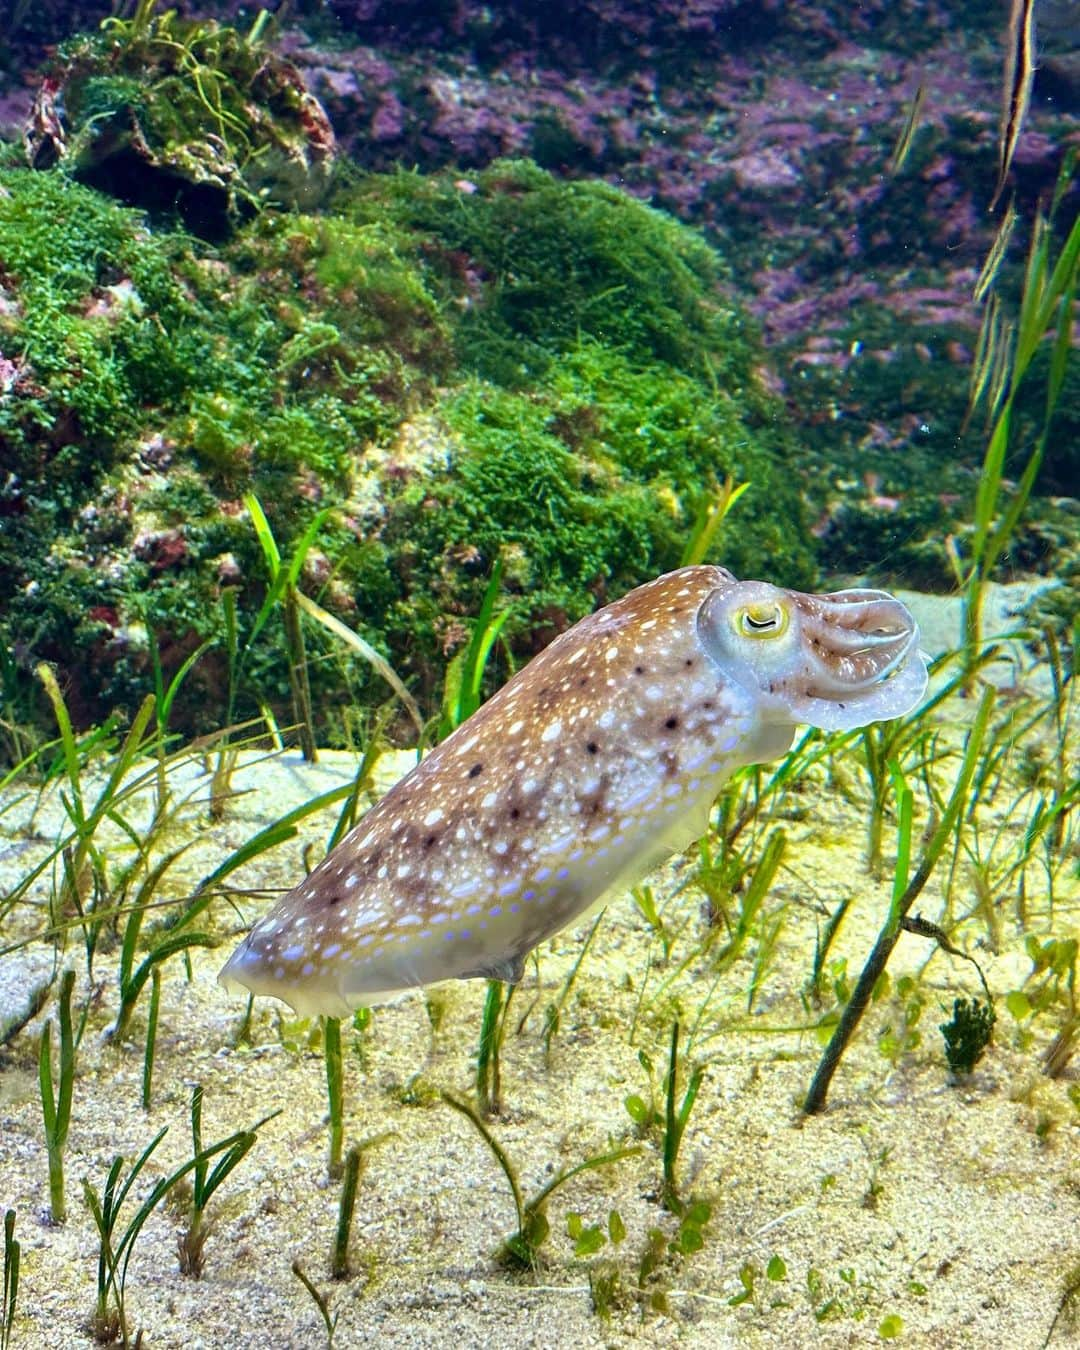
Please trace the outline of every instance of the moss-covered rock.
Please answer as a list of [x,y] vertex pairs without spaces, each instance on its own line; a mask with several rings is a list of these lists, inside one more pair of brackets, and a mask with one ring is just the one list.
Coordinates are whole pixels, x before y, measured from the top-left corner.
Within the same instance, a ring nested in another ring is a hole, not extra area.
[[[265,564],[241,497],[257,492],[285,556],[320,509],[329,508],[300,577],[302,586],[389,655],[433,708],[446,659],[464,639],[495,558],[502,556],[512,658],[522,660],[594,605],[677,563],[701,499],[728,475],[751,483],[715,553],[738,570],[798,584],[811,580],[813,560],[784,412],[757,375],[761,353],[738,308],[723,294],[723,264],[695,233],[609,187],[561,184],[529,164],[501,164],[473,181],[402,174],[369,177],[341,189],[332,211],[318,216],[263,210],[217,248],[160,227],[56,170],[0,172],[0,453],[7,472],[0,486],[0,629],[24,667],[42,656],[64,666],[76,714],[91,721],[149,688],[155,646],[168,676],[204,638],[214,643],[190,677],[173,716],[193,728],[219,721],[229,693],[225,591],[238,600],[241,644],[265,592]],[[312,681],[328,737],[345,735],[346,705],[382,702],[386,687],[320,635],[312,634]],[[285,659],[272,625],[242,663],[236,713],[289,706]]]
[[260,41],[261,19],[248,35],[210,20],[184,20],[173,9],[156,13],[153,3],[140,3],[131,19],[107,18],[99,34],[76,37],[61,48],[55,74],[43,81],[26,134],[27,153],[33,165],[45,168],[62,159],[75,176],[142,207],[178,211],[190,229],[210,237],[223,237],[232,222],[266,202],[310,210],[326,195],[334,159],[334,135],[327,116],[293,64]]

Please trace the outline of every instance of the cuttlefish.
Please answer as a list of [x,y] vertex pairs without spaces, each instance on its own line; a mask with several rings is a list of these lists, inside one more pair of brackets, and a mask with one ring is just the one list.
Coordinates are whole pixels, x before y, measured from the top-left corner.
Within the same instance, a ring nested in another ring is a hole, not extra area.
[[737,578],[721,567],[700,565],[662,575],[587,617],[559,636],[391,789],[335,848],[249,932],[220,973],[223,983],[285,1000],[299,1013],[338,1016],[406,989],[452,978],[484,977],[517,982],[532,948],[703,835],[720,785],[737,767],[785,754],[800,723],[835,731],[902,716],[919,703],[928,679],[915,623],[905,606],[884,591],[856,588],[818,596]]

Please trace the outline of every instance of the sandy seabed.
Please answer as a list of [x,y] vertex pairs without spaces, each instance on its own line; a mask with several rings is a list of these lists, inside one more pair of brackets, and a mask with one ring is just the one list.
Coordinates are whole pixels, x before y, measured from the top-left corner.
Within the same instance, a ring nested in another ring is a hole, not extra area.
[[[1016,1348],[1080,1345],[1066,1292],[1080,1277],[1080,1116],[1076,1061],[1055,1081],[1041,1073],[1040,1058],[1065,1014],[1038,1016],[1026,1041],[1003,1003],[1031,969],[1007,905],[1000,952],[989,951],[982,926],[968,923],[958,940],[979,959],[999,1005],[996,1041],[969,1080],[950,1080],[938,1031],[958,994],[980,994],[975,968],[905,934],[890,966],[891,979],[921,971],[921,1043],[891,1063],[878,1048],[882,1030],[903,1021],[895,996],[872,1006],[834,1081],[826,1113],[807,1120],[798,1111],[821,1051],[802,998],[820,925],[845,896],[853,903],[832,950],[854,979],[888,908],[889,884],[871,880],[862,864],[866,821],[860,791],[839,793],[820,771],[789,797],[778,819],[789,843],[769,904],[785,914],[777,949],[747,1013],[756,942],[715,985],[706,957],[671,978],[705,932],[701,892],[683,886],[693,864],[682,858],[651,879],[675,940],[671,958],[629,897],[609,904],[564,1006],[559,1030],[545,1054],[543,1021],[579,955],[589,924],[547,942],[514,997],[502,1062],[504,1108],[490,1126],[517,1168],[526,1198],[559,1171],[598,1153],[640,1142],[641,1154],[570,1180],[547,1206],[551,1229],[537,1272],[507,1273],[492,1255],[516,1224],[511,1192],[494,1156],[468,1121],[441,1102],[439,1090],[469,1095],[484,987],[474,980],[435,989],[435,1020],[420,993],[378,1009],[362,1035],[345,1024],[346,1147],[386,1135],[364,1154],[347,1280],[329,1278],[341,1183],[327,1179],[327,1088],[316,1036],[274,1001],[257,1001],[249,1044],[236,1045],[244,1004],[224,994],[214,975],[244,927],[270,900],[213,905],[219,950],[193,952],[190,982],[179,958],[164,965],[152,1110],[140,1107],[146,998],[122,1044],[106,1036],[117,1007],[116,951],[99,951],[90,989],[81,941],[73,935],[61,962],[79,972],[75,1008],[92,998],[78,1061],[66,1162],[68,1222],[51,1226],[37,1071],[39,1017],[0,1054],[0,1207],[16,1209],[23,1273],[11,1347],[88,1347],[98,1247],[81,1179],[100,1188],[115,1154],[133,1160],[162,1126],[170,1127],[134,1194],[190,1155],[190,1087],[204,1085],[203,1138],[207,1144],[280,1109],[212,1201],[203,1279],[183,1277],[176,1256],[184,1214],[166,1202],[145,1224],[127,1272],[127,1316],[147,1347],[320,1347],[328,1341],[316,1306],[290,1269],[298,1259],[337,1317],[334,1346],[541,1346],[834,1347],[876,1344],[892,1329],[903,1346]],[[678,1161],[682,1192],[712,1203],[702,1250],[664,1262],[648,1289],[667,1291],[667,1313],[635,1296],[638,1266],[651,1228],[673,1237],[678,1224],[660,1208],[661,1144],[655,1132],[639,1140],[623,1099],[651,1092],[638,1051],[652,1056],[659,1105],[672,1018],[678,1013],[705,1075]],[[206,780],[193,764],[175,787],[194,798],[177,829],[201,836],[164,889],[179,898],[237,845],[295,804],[348,778],[354,761],[333,753],[311,768],[286,754],[237,771],[225,820],[206,824]],[[63,816],[53,796],[30,818],[30,798],[0,817],[0,891],[8,888],[46,853]],[[0,1026],[9,1022],[53,964],[53,947],[38,940],[0,959]],[[247,887],[288,887],[301,876],[303,843],[324,844],[332,815],[305,822],[299,837],[239,874]],[[1080,929],[1080,885],[1063,868],[1049,925],[1033,868],[1027,898],[1040,938]],[[627,1234],[592,1257],[575,1257],[567,1213],[604,1228],[616,1208]],[[609,1320],[594,1311],[589,1276],[620,1275]],[[5,943],[42,924],[41,911],[25,904],[8,919]],[[379,765],[385,784],[412,760],[389,754]],[[942,892],[933,879],[920,909],[936,918]],[[745,1268],[753,1267],[752,1296],[738,1302]]]

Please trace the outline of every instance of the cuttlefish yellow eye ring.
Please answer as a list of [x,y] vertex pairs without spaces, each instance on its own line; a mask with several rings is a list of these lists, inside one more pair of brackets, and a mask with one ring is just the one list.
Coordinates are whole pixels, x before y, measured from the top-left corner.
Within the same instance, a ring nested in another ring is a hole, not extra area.
[[735,631],[742,637],[756,639],[774,639],[783,635],[788,629],[790,620],[788,608],[779,602],[771,601],[744,606],[735,612],[734,619]]

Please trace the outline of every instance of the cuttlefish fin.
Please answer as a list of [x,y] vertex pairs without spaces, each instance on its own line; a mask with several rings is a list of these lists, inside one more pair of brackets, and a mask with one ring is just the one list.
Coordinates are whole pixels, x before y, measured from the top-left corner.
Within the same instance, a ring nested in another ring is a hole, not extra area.
[[524,956],[517,955],[490,962],[465,973],[459,978],[484,978],[514,985],[520,982],[524,973]]

